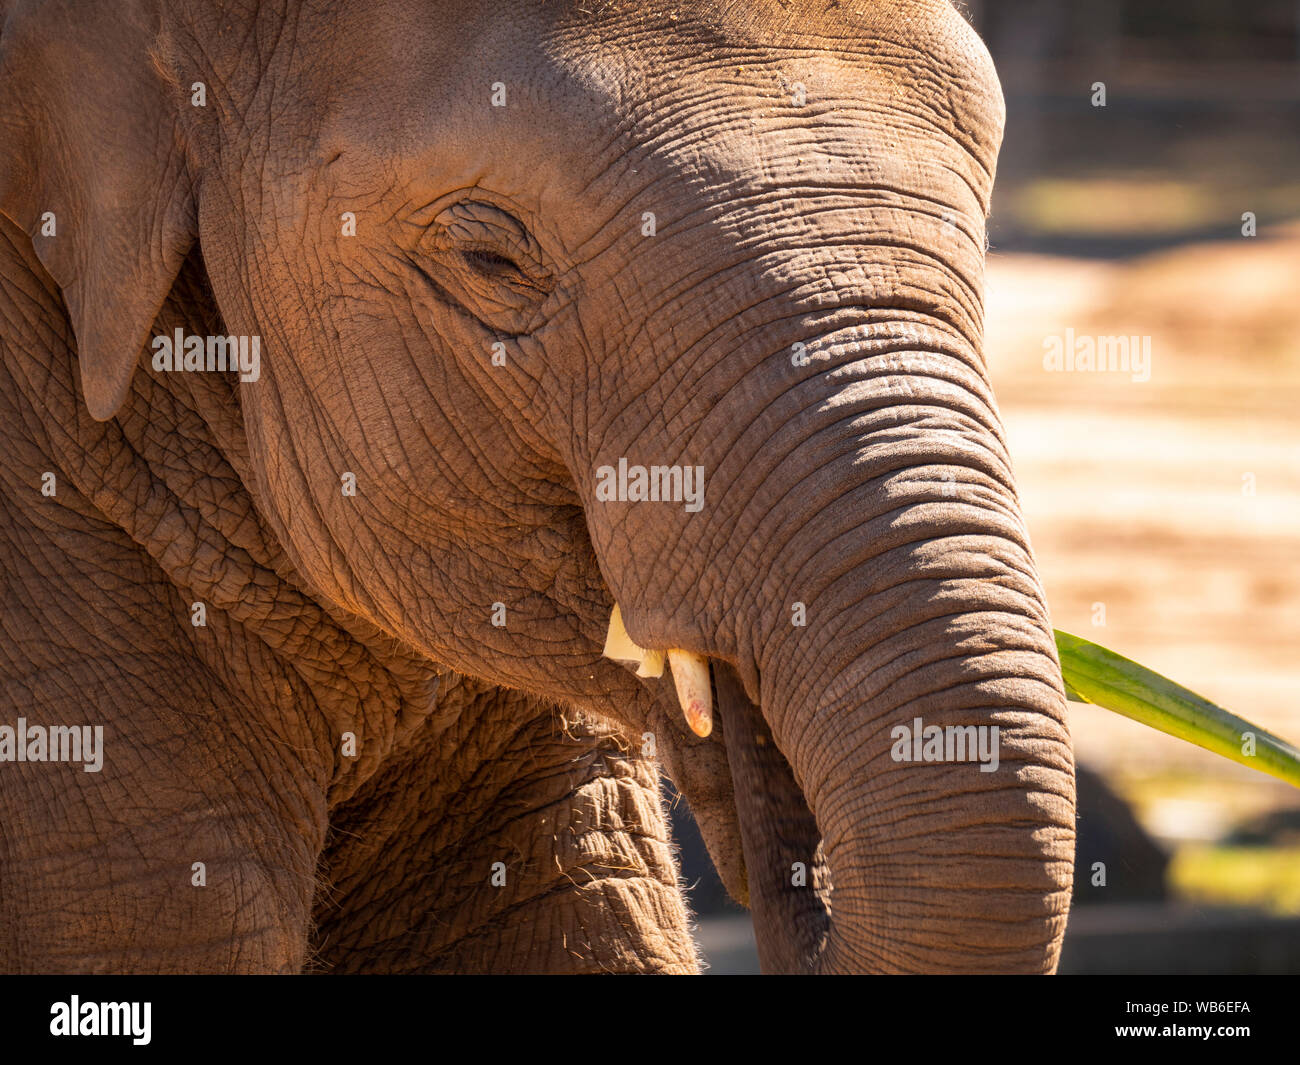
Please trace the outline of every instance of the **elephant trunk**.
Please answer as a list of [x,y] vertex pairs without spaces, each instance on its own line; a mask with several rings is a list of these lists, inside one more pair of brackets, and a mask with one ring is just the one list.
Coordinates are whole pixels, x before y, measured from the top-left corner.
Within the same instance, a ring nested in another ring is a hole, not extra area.
[[1071,889],[1074,828],[1072,756],[1050,622],[1015,498],[1001,432],[978,363],[961,349],[894,352],[861,360],[841,333],[821,343],[826,391],[805,413],[799,443],[781,442],[782,460],[770,468],[759,517],[739,523],[770,548],[757,571],[735,560],[732,579],[754,582],[732,600],[781,606],[737,636],[735,666],[716,667],[719,708],[740,816],[749,891],[765,969],[784,971],[1051,971],[1055,967]]
[[750,895],[765,971],[1049,971],[1054,968],[1068,908],[1073,844],[1072,763],[1052,654],[1038,621],[983,598],[973,569],[969,577],[922,581],[892,608],[932,614],[924,620],[896,623],[865,598],[853,612],[888,634],[834,665],[830,648],[815,646],[763,672],[783,681],[763,688],[760,713],[728,666],[718,669],[719,707],[741,822]]

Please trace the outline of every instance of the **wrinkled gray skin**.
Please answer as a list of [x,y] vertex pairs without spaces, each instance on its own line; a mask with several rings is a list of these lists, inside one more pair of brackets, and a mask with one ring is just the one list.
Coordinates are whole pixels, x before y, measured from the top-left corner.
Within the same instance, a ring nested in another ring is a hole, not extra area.
[[[693,806],[729,891],[752,904],[765,965],[794,971],[1053,970],[1072,880],[1074,773],[1054,644],[981,351],[984,226],[1003,121],[999,86],[986,52],[959,15],[939,0],[538,3],[154,4],[0,2],[0,442],[2,450],[0,721],[105,726],[103,772],[58,763],[0,763],[0,968],[33,971],[694,971],[697,967],[645,735]],[[687,648],[715,662],[717,724],[708,740],[687,730],[668,677],[645,681],[599,654],[614,601],[639,645]],[[261,380],[154,370],[147,344],[175,330],[262,337]],[[918,716],[928,724],[999,724],[1001,767],[893,761],[890,730]],[[705,506],[597,501],[595,469],[618,461],[703,466]]]

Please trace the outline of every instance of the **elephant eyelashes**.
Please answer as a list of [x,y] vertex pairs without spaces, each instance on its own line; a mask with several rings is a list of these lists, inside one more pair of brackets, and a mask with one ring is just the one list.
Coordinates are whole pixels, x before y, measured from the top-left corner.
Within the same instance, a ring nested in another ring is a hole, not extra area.
[[527,298],[541,299],[550,289],[544,280],[537,278],[512,257],[492,249],[470,248],[459,251],[461,261],[478,277],[497,287],[505,286]]
[[523,280],[523,272],[517,263],[508,257],[488,250],[472,249],[461,253],[464,260],[471,268],[489,277]]

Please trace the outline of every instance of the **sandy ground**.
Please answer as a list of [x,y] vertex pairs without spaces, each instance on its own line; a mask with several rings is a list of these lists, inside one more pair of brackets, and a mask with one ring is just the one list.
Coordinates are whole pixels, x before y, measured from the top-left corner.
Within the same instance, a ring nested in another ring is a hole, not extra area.
[[[1300,675],[1300,225],[1270,236],[1191,246],[1130,261],[1096,262],[991,252],[988,260],[986,350],[1021,487],[1022,502],[1056,626],[1112,647],[1294,742],[1300,742],[1297,680]],[[1081,759],[1104,771],[1137,801],[1148,826],[1167,838],[1207,838],[1235,817],[1269,806],[1300,804],[1296,790],[1107,712],[1072,704],[1076,749]],[[1150,380],[1136,381],[1134,364],[1125,372],[1044,369],[1047,337],[1065,338],[1067,328],[1077,336],[1150,337]],[[1133,782],[1162,776],[1184,781],[1149,797]]]

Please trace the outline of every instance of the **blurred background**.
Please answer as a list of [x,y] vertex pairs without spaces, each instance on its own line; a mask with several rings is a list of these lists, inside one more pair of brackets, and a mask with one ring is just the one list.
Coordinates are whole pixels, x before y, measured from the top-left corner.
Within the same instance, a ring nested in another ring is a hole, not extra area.
[[[1018,475],[1022,501],[1055,625],[1133,658],[1295,743],[1300,743],[1300,54],[1300,0],[974,0],[957,5],[985,39],[999,70],[1008,116],[994,199],[986,282],[986,354]],[[1080,776],[1075,896],[1061,972],[1300,973],[1300,790],[1095,707],[1070,704]],[[748,917],[725,898],[683,802],[673,808],[702,948],[714,973],[758,971]],[[1134,351],[1150,349],[1149,380],[1131,372],[1050,372],[1043,367],[1049,337],[1130,336]],[[1105,863],[1105,885],[1093,885],[1093,863]]]

